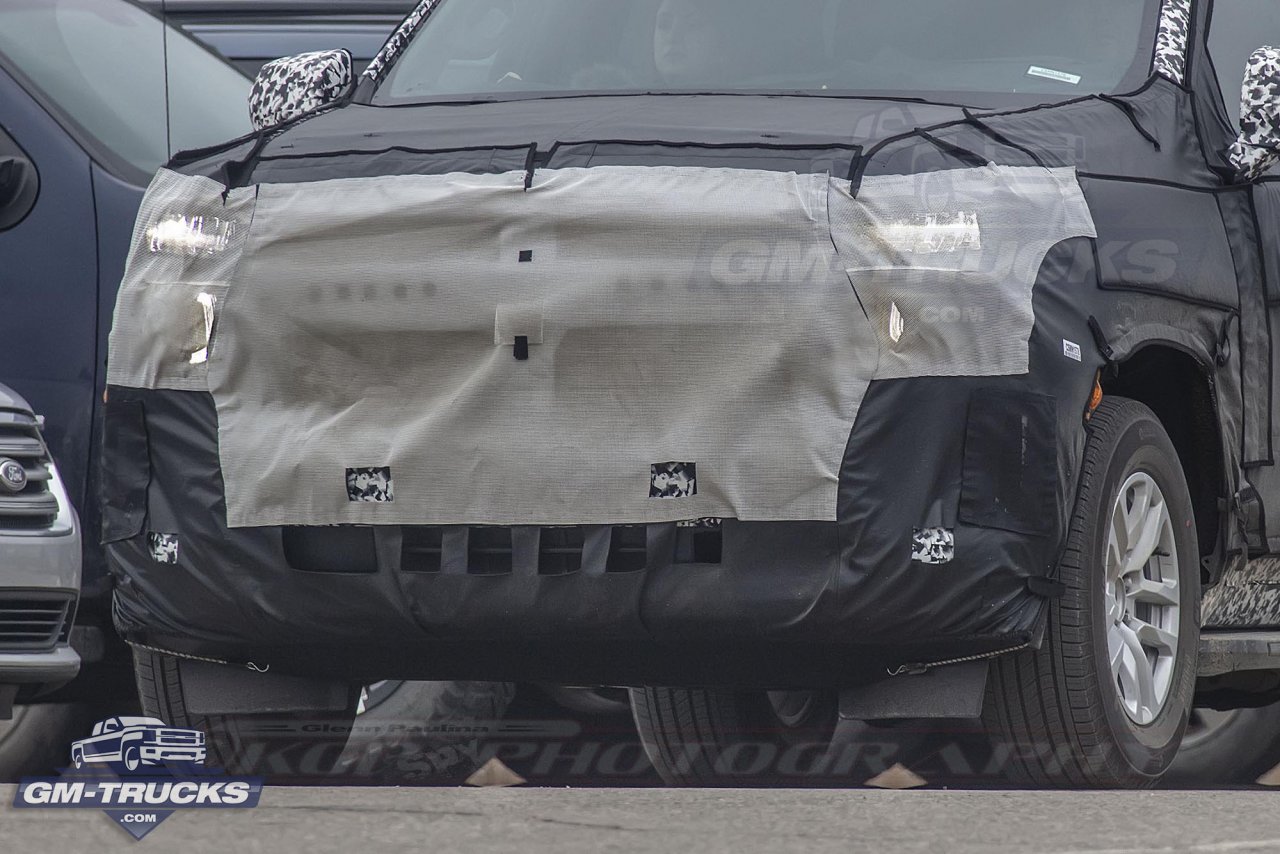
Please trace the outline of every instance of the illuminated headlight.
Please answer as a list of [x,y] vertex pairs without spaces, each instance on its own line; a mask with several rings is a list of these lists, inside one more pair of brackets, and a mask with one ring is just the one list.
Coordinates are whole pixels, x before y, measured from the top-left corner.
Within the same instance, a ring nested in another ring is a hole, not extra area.
[[923,215],[910,219],[882,223],[876,228],[877,236],[891,249],[901,254],[932,254],[973,250],[982,250],[981,234],[977,212],[962,212]]
[[235,233],[235,222],[214,217],[169,215],[160,220],[147,231],[151,252],[175,255],[195,256],[216,254],[225,250]]

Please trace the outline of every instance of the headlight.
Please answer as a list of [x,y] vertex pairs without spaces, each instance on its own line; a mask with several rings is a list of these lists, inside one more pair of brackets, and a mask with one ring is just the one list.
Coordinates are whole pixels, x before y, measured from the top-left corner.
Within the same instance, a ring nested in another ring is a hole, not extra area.
[[196,300],[202,309],[204,327],[203,346],[191,354],[189,358],[189,364],[202,364],[208,361],[208,350],[213,328],[217,298],[214,294],[202,292],[196,295]]
[[900,254],[932,254],[963,251],[977,251],[982,249],[981,232],[977,213],[960,211],[952,213],[922,215],[911,219],[893,221],[879,224],[876,230],[876,236],[894,251]]
[[235,222],[214,217],[169,215],[159,220],[148,231],[151,252],[174,255],[196,256],[218,254],[226,249],[235,233]]

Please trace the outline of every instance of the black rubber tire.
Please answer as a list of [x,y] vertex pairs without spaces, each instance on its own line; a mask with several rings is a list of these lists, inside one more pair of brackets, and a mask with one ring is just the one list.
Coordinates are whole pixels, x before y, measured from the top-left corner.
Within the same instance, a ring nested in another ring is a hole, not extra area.
[[[1153,786],[1174,760],[1190,712],[1197,670],[1200,586],[1198,544],[1187,484],[1176,451],[1156,416],[1145,405],[1123,398],[1105,398],[1090,420],[1076,499],[1057,579],[1066,586],[1066,595],[1049,603],[1047,634],[1041,647],[992,661],[983,720],[1008,778],[1022,785],[1093,788],[1137,788]],[[1178,647],[1168,698],[1152,724],[1138,727],[1123,711],[1107,658],[1103,575],[1107,519],[1120,488],[1131,473],[1142,470],[1153,478],[1163,493],[1173,523],[1181,594]]]
[[481,764],[483,744],[501,720],[515,693],[514,683],[457,681],[404,681],[382,702],[357,716],[352,733],[335,769],[348,778],[380,783],[396,783],[469,774]]
[[247,714],[202,716],[189,713],[185,705],[181,672],[176,657],[134,648],[134,661],[137,686],[143,714],[163,720],[169,726],[201,730],[206,734],[206,766],[222,768],[229,774],[263,776],[275,782],[295,782],[325,777],[332,774],[354,719],[358,692],[353,690],[348,711],[284,714]]
[[1207,786],[1233,786],[1253,784],[1263,775],[1280,764],[1280,702],[1266,707],[1234,710],[1222,725],[1192,742],[1186,740],[1161,784],[1167,787],[1201,788]]
[[55,769],[65,767],[69,759],[68,752],[71,742],[88,734],[88,729],[92,722],[89,707],[81,703],[55,703],[48,704],[14,705],[12,719],[0,721],[0,783],[16,783],[21,777],[53,773]]
[[782,784],[793,786],[825,782],[820,763],[830,748],[839,714],[835,694],[814,692],[813,709],[796,725],[784,726],[765,692],[734,692],[708,689],[644,688],[630,690],[632,712],[646,754],[664,782],[672,786],[746,786]]

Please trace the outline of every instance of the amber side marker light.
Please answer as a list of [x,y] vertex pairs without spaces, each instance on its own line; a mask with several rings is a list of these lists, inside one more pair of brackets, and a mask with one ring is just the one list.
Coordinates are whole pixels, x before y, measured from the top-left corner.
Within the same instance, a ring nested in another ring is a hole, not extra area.
[[1084,420],[1088,422],[1097,408],[1103,400],[1103,393],[1100,381],[1100,374],[1095,375],[1095,382],[1087,406],[1084,416]]

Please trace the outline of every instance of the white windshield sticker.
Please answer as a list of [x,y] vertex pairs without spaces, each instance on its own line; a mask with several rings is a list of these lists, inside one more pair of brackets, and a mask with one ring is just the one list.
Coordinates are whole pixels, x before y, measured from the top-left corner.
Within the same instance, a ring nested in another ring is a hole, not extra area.
[[1027,75],[1036,76],[1068,83],[1072,85],[1077,85],[1082,81],[1082,76],[1065,72],[1032,65],[1028,70]]

